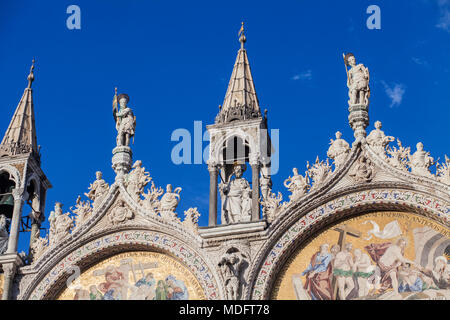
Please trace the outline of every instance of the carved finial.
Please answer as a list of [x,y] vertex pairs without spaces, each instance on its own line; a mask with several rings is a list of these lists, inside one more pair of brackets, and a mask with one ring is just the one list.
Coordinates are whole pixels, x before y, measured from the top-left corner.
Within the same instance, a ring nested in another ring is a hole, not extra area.
[[245,31],[244,28],[244,22],[242,22],[241,28],[238,35],[240,36],[239,40],[241,43],[241,49],[244,49],[244,45],[246,41],[246,38],[244,32]]
[[31,88],[32,83],[34,80],[34,76],[33,72],[34,68],[35,59],[32,60],[32,65],[30,69],[30,72],[27,78],[28,80],[28,87],[26,88]]

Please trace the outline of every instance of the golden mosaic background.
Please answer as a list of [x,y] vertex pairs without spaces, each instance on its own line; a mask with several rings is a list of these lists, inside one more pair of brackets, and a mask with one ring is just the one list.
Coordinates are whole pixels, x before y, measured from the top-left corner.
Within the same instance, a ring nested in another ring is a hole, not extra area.
[[[135,272],[135,278],[132,271],[128,273],[128,284],[132,286],[145,275],[151,272],[157,284],[159,280],[165,280],[170,275],[174,276],[177,280],[183,281],[188,291],[188,296],[190,300],[205,300],[204,292],[198,281],[190,270],[189,270],[182,264],[170,256],[161,253],[140,251],[138,252],[129,252],[116,255],[99,263],[82,273],[79,279],[79,283],[74,282],[73,287],[80,286],[87,291],[93,285],[100,287],[101,283],[105,283],[105,276],[102,271],[111,266],[118,267],[126,260],[134,265]],[[59,295],[58,300],[73,300],[76,293],[74,289],[67,288]],[[143,273],[140,266],[144,266]],[[127,297],[130,298],[130,292]],[[154,267],[147,267],[152,265]]]
[[[295,300],[296,297],[292,280],[294,274],[301,274],[308,266],[313,255],[320,250],[320,245],[327,243],[330,247],[338,243],[339,233],[333,229],[344,224],[361,232],[361,237],[358,238],[347,235],[346,242],[352,243],[354,249],[358,248],[367,253],[364,249],[364,246],[374,243],[395,242],[399,237],[392,239],[381,239],[373,236],[370,240],[363,240],[367,236],[367,232],[373,228],[371,223],[362,224],[366,221],[371,220],[377,223],[381,230],[390,222],[397,219],[402,231],[402,237],[407,238],[408,243],[404,253],[404,257],[411,260],[415,261],[415,253],[413,231],[416,228],[422,228],[426,226],[440,233],[449,239],[450,235],[450,230],[427,218],[412,213],[390,212],[375,212],[346,220],[322,232],[315,238],[305,246],[301,248],[287,261],[285,266],[279,275],[274,287],[272,294],[272,299]],[[302,283],[305,283],[306,275],[301,277]]]

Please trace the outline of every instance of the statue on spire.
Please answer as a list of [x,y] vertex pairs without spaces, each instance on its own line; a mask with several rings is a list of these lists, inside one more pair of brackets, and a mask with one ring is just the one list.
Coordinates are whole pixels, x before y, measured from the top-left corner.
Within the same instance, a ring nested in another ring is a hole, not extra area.
[[128,107],[129,96],[123,93],[117,96],[117,87],[115,90],[115,95],[113,101],[113,114],[116,124],[116,128],[118,132],[117,139],[117,146],[129,146],[131,137],[134,137],[135,131],[136,122],[136,118],[133,113],[132,109]]
[[[369,81],[370,76],[369,71],[363,64],[356,64],[355,56],[351,53],[346,53],[348,54],[343,54],[347,75],[347,85],[349,89],[349,106],[357,105],[361,105],[368,106],[370,94]],[[350,70],[347,70],[347,66],[351,66]]]

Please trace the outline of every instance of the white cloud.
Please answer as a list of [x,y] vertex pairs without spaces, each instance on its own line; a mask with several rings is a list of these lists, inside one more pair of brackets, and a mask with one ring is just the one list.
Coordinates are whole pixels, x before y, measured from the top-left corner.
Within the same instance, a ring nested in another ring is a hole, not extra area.
[[381,81],[385,89],[387,96],[391,99],[391,103],[390,107],[393,107],[401,104],[405,92],[405,88],[406,88],[404,84],[396,84],[395,83],[393,87],[388,86],[385,81]]
[[440,13],[439,23],[435,26],[437,27],[444,30],[448,32],[450,32],[450,0],[439,0],[437,1]]
[[429,64],[426,60],[416,57],[412,57],[411,60],[418,65],[421,65],[427,67],[429,66]]
[[311,70],[307,70],[299,74],[294,75],[291,79],[294,80],[311,80],[312,78],[312,72]]

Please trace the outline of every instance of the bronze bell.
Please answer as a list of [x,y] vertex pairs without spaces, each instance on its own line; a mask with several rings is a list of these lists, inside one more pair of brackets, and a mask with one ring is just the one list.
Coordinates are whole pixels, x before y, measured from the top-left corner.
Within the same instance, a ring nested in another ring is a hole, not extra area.
[[12,187],[10,187],[7,193],[0,194],[0,214],[4,215],[8,218],[12,218],[13,211],[14,207],[14,198],[12,194],[12,191],[14,187],[13,185]]

